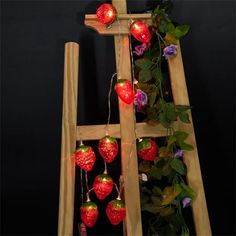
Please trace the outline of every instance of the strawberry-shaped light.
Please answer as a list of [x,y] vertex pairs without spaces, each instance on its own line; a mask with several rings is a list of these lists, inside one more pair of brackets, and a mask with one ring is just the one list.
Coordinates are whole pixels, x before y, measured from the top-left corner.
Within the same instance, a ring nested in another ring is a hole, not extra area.
[[148,25],[145,23],[141,21],[135,21],[131,24],[130,28],[130,32],[134,38],[135,38],[140,42],[145,43],[149,43],[151,39],[151,34],[148,28]]
[[143,159],[148,161],[152,161],[156,159],[157,155],[158,148],[156,142],[148,138],[145,138],[140,141],[139,141],[137,149],[138,149],[138,153],[139,157]]
[[92,147],[85,145],[81,144],[77,150],[76,149],[75,156],[75,160],[78,166],[82,168],[85,171],[91,171],[95,162],[96,158],[96,156],[92,148]]
[[115,86],[115,90],[120,99],[127,104],[131,104],[134,100],[134,90],[131,82],[125,79],[119,79],[116,84]]
[[124,202],[119,198],[116,199],[109,202],[106,209],[106,213],[111,223],[111,224],[116,225],[118,224],[124,219],[126,215],[126,211]]
[[106,198],[112,191],[113,187],[113,181],[111,177],[105,173],[104,173],[97,176],[96,177],[93,184],[94,191],[98,199],[102,200]]
[[109,26],[110,25],[116,20],[116,14],[117,14],[116,10],[113,5],[112,5],[108,3],[103,3],[105,4],[100,5],[96,12],[96,14],[98,21]]
[[98,149],[100,154],[105,161],[105,162],[110,163],[112,162],[117,155],[118,151],[118,144],[116,139],[115,138],[108,135],[99,140],[99,144]]
[[80,208],[80,216],[83,223],[88,227],[93,227],[97,220],[98,216],[98,209],[97,205],[94,202],[88,201],[87,202],[83,204]]

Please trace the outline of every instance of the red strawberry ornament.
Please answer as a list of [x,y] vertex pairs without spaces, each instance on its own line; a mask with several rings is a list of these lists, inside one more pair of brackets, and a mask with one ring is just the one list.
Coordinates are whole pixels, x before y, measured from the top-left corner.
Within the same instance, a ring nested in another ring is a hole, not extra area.
[[126,211],[124,202],[119,198],[116,199],[109,202],[106,209],[106,213],[111,223],[111,224],[116,225],[118,224],[124,219],[126,215]]
[[116,139],[108,135],[99,140],[99,144],[98,149],[100,154],[105,161],[105,162],[110,163],[112,162],[117,155],[118,151],[118,144]]
[[98,199],[102,200],[106,198],[112,191],[113,187],[113,181],[111,177],[105,173],[104,173],[97,176],[96,177],[93,184],[94,191]]
[[134,90],[131,82],[125,79],[119,79],[116,84],[115,86],[115,90],[120,99],[127,104],[131,104],[134,100]]
[[97,220],[98,216],[98,210],[97,206],[94,202],[88,201],[87,202],[83,204],[80,208],[80,216],[83,223],[88,227],[93,227]]
[[138,153],[139,157],[143,159],[148,161],[152,161],[156,159],[157,155],[158,148],[156,142],[148,138],[145,138],[140,141],[139,140],[138,147]]
[[78,166],[79,166],[85,171],[91,171],[95,162],[96,158],[96,156],[92,148],[92,147],[85,145],[81,144],[77,150],[76,149],[75,156],[75,160]]

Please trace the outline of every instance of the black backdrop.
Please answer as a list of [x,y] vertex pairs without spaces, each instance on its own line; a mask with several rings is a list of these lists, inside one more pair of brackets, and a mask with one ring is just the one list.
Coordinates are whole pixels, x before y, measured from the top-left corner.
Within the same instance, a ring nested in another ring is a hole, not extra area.
[[[1,119],[2,140],[1,145],[1,225],[3,235],[55,235],[57,231],[58,199],[59,191],[60,145],[62,102],[63,64],[64,43],[68,41],[75,41],[80,43],[80,71],[79,124],[86,124],[105,123],[107,115],[107,105],[106,99],[110,77],[115,71],[113,44],[113,37],[103,37],[88,29],[83,26],[84,13],[94,13],[99,3],[91,0],[81,1],[45,1],[1,1],[1,98],[2,112]],[[235,209],[235,157],[234,153],[235,109],[235,99],[234,95],[235,83],[235,1],[174,1],[173,19],[178,22],[191,24],[191,30],[188,36],[182,40],[182,50],[189,93],[200,159],[213,235],[234,235]],[[132,12],[141,12],[156,5],[156,1],[134,0],[128,0],[128,9]],[[113,98],[114,108],[112,114],[112,122],[118,122],[116,99]]]

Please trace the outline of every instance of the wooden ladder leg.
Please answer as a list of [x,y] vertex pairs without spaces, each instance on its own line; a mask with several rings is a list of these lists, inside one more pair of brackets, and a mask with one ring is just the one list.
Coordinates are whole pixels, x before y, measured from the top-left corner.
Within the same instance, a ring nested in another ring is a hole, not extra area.
[[61,148],[61,159],[60,182],[59,212],[58,227],[58,236],[73,236],[73,225],[74,203],[74,195],[75,173],[75,165],[74,158],[72,158],[72,154],[75,150],[76,146],[76,138],[77,116],[77,105],[78,81],[79,45],[73,42],[69,42],[65,44],[64,69],[64,78],[63,101],[62,131]]
[[[190,111],[190,116],[191,124],[187,124],[179,121],[179,129],[188,133],[189,135],[187,142],[193,146],[194,146],[194,150],[190,152],[186,152],[185,155],[184,161],[188,168],[187,180],[190,186],[195,190],[197,195],[195,200],[192,205],[194,222],[195,226],[196,234],[199,236],[211,236],[211,230],[206,201],[200,166],[198,155],[197,147],[191,113]],[[172,91],[175,104],[185,105],[189,105],[189,101],[183,65],[181,52],[180,45],[178,45],[178,52],[177,56],[168,60]]]

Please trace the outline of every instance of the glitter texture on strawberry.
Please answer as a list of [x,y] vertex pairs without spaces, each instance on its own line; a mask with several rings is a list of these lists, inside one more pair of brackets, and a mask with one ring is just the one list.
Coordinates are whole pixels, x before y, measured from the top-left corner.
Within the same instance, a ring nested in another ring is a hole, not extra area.
[[118,198],[109,202],[106,209],[106,213],[112,225],[117,225],[124,219],[126,215],[126,211],[124,202],[120,199]]
[[131,104],[134,100],[134,90],[131,82],[125,79],[119,79],[116,84],[115,86],[115,90],[118,96],[121,100],[127,104]]
[[80,207],[80,216],[83,223],[88,227],[93,227],[97,220],[98,216],[98,210],[97,205],[93,202],[89,201],[85,203]]
[[75,154],[75,158],[76,164],[80,167],[85,171],[91,171],[94,165],[96,158],[96,156],[92,148],[92,147],[85,145],[80,145],[78,149],[76,150]]
[[113,187],[113,181],[111,177],[105,173],[97,176],[96,177],[93,184],[94,191],[98,199],[102,200],[106,198],[112,191]]
[[139,157],[143,159],[148,161],[152,161],[156,159],[157,155],[158,149],[156,142],[148,138],[145,138],[140,141],[139,140],[138,147],[138,153]]
[[116,139],[108,135],[100,139],[98,149],[100,154],[105,161],[105,162],[110,163],[112,162],[117,155],[118,151],[118,144]]

